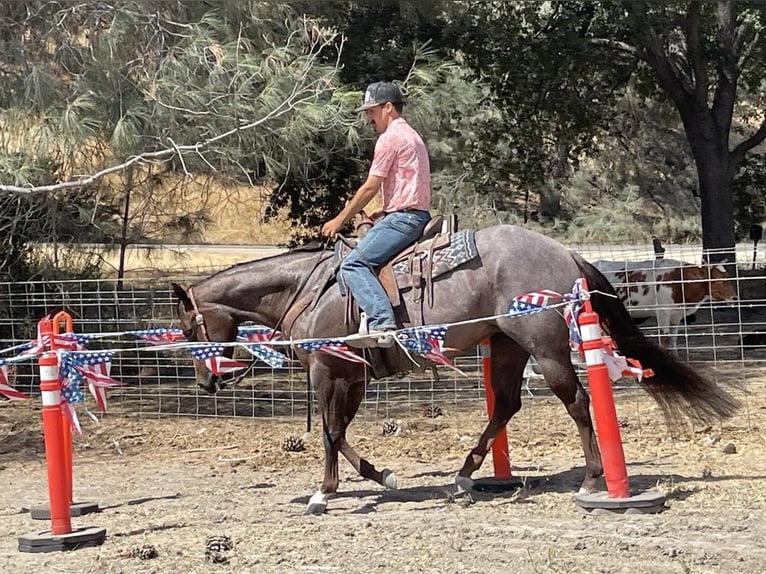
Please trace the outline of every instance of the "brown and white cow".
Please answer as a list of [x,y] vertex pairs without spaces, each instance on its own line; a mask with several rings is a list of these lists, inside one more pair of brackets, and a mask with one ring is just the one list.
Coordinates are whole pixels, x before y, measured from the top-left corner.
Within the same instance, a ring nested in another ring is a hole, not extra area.
[[680,323],[683,318],[695,313],[704,302],[710,299],[717,301],[732,301],[736,299],[736,292],[723,265],[701,266],[673,260],[662,259],[656,260],[619,262],[600,260],[593,262],[611,282],[628,310],[633,319],[656,318],[661,338],[665,337],[669,348],[676,349],[676,342]]

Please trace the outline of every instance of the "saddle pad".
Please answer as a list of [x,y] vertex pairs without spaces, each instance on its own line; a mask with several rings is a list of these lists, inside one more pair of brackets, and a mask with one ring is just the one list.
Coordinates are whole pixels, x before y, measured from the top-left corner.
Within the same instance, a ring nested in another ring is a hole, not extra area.
[[[432,256],[432,277],[435,278],[464,264],[478,256],[475,240],[475,231],[470,229],[465,229],[450,235],[450,244],[432,252],[426,249],[416,252],[415,257],[422,259]],[[411,287],[410,276],[410,261],[411,255],[407,255],[394,261],[393,268],[399,289]]]

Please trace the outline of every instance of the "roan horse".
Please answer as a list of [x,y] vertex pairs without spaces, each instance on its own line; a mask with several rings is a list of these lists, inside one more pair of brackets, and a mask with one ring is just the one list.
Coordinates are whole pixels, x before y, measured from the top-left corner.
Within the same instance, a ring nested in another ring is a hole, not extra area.
[[[489,336],[491,347],[491,384],[495,397],[494,410],[476,446],[469,453],[455,480],[459,491],[472,487],[471,476],[483,462],[497,433],[521,407],[522,373],[530,354],[535,358],[548,386],[564,405],[578,428],[585,459],[585,475],[580,492],[595,492],[603,468],[589,409],[589,398],[571,364],[567,325],[559,314],[549,311],[524,316],[504,317],[514,296],[546,289],[568,294],[578,278],[585,277],[590,290],[614,295],[614,290],[604,276],[575,252],[542,235],[516,226],[500,225],[475,232],[477,257],[434,280],[432,307],[414,303],[405,289],[397,311],[398,319],[409,322],[421,313],[425,325],[446,324],[487,317],[492,319],[449,327],[444,346],[463,351]],[[344,324],[347,303],[336,285],[332,285],[311,305],[293,305],[297,301],[314,300],[337,263],[331,252],[295,250],[283,254],[238,265],[216,273],[186,290],[174,283],[180,323],[189,341],[235,341],[238,324],[250,321],[274,327],[284,318],[285,339],[342,337],[357,330],[357,323]],[[645,337],[637,328],[618,298],[593,292],[591,304],[623,355],[637,359],[656,374],[640,383],[661,406],[669,424],[678,424],[682,414],[699,421],[730,417],[738,407],[731,395]],[[365,366],[323,353],[296,351],[314,386],[322,417],[326,472],[320,488],[311,498],[306,513],[324,513],[328,499],[338,488],[338,452],[342,453],[360,475],[389,488],[396,488],[395,476],[388,469],[380,471],[359,455],[346,440],[346,432],[364,396]],[[386,368],[376,376],[412,371],[413,363],[396,345],[388,349],[375,349]],[[198,384],[214,393],[220,379],[198,364]]]

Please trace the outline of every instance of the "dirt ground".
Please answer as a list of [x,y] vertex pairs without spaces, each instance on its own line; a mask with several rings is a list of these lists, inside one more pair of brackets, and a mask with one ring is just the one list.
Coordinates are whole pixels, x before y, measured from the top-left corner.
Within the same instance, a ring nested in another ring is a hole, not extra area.
[[[530,400],[508,427],[515,475],[528,479],[528,487],[514,492],[453,497],[452,477],[480,432],[485,416],[479,406],[427,420],[416,408],[396,436],[382,436],[382,420],[362,420],[351,426],[350,440],[379,467],[389,467],[397,473],[400,490],[391,492],[357,477],[346,461],[341,462],[341,488],[323,516],[303,516],[309,498],[317,489],[322,472],[322,449],[316,430],[307,438],[305,452],[289,453],[282,449],[283,438],[303,431],[304,421],[168,418],[147,420],[110,413],[98,424],[84,419],[84,435],[75,439],[74,500],[98,502],[102,512],[73,519],[73,526],[106,527],[108,537],[102,546],[63,553],[31,554],[17,551],[17,536],[48,529],[47,521],[32,521],[28,509],[47,500],[39,407],[28,403],[0,403],[0,542],[0,573],[109,573],[308,572],[547,573],[763,573],[766,565],[766,451],[763,446],[766,423],[766,399],[763,383],[748,383],[742,413],[730,421],[671,435],[645,394],[619,393],[618,408],[632,492],[659,491],[667,496],[667,510],[657,515],[589,515],[580,510],[572,499],[583,477],[582,456],[574,426],[557,400],[545,398]],[[206,536],[225,535],[234,541],[226,564],[205,561]],[[144,560],[131,554],[143,545],[152,545],[159,556]],[[492,475],[491,458],[477,475]]]

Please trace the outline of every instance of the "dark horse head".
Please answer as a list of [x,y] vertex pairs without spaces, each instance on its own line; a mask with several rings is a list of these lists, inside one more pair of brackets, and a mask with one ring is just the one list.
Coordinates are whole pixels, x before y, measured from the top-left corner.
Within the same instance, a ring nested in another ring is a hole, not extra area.
[[[177,309],[178,320],[187,340],[193,342],[232,342],[236,340],[239,325],[247,321],[275,328],[283,320],[285,311],[290,307],[302,290],[311,290],[320,275],[325,278],[324,270],[331,262],[332,252],[311,245],[283,254],[238,264],[218,272],[186,289],[173,282],[172,289],[178,300]],[[233,380],[237,382],[247,373],[218,375],[210,371],[204,363],[194,360],[197,384],[211,394],[223,388]],[[232,358],[234,346],[226,346],[224,356]]]
[[[172,283],[173,292],[178,299],[177,313],[182,330],[186,339],[191,342],[223,342],[235,340],[237,333],[238,323],[232,314],[227,312],[225,308],[219,305],[204,307],[204,314],[195,301],[192,286],[188,291],[176,283]],[[197,384],[208,393],[213,394],[226,387],[229,382],[235,381],[242,376],[235,373],[230,373],[219,375],[212,372],[201,361],[194,359],[194,365]],[[229,346],[224,349],[224,356],[232,358],[234,347]]]

